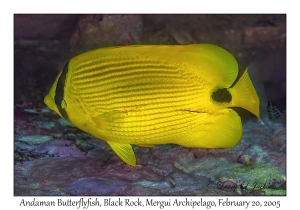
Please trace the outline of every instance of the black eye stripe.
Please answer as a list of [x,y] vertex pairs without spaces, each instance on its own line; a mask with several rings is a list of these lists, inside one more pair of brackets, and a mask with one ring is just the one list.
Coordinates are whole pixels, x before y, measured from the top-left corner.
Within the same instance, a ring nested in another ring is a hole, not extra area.
[[70,121],[67,113],[62,107],[61,105],[64,98],[64,88],[65,84],[66,76],[68,72],[68,67],[69,61],[64,67],[62,72],[58,80],[56,87],[55,94],[55,99],[54,97],[55,103],[60,113],[66,120]]
[[58,107],[59,112],[60,112],[64,119],[65,119],[70,122],[70,120],[66,111],[67,110],[65,110],[60,107]]
[[69,61],[64,67],[62,72],[59,78],[56,86],[55,97],[55,102],[57,106],[61,108],[61,106],[64,94],[64,88],[65,84],[66,76],[68,72],[68,67]]

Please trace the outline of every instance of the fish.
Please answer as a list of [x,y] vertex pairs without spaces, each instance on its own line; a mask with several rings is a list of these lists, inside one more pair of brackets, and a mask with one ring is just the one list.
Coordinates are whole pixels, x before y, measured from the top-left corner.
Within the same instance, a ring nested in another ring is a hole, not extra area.
[[147,147],[163,144],[175,144],[190,148],[231,148],[238,144],[243,135],[241,118],[233,107],[239,107],[249,111],[258,118],[260,117],[259,108],[259,98],[246,69],[238,80],[238,64],[234,56],[226,50],[216,45],[210,44],[191,44],[189,45],[138,45],[120,46],[101,48],[82,53],[70,59],[58,75],[44,101],[49,108],[78,128],[107,143],[114,152],[128,165],[136,166],[136,158],[131,145]]

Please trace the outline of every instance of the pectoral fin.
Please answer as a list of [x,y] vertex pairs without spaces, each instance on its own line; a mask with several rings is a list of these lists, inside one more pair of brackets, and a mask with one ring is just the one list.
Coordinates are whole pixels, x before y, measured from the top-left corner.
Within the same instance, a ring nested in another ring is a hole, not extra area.
[[130,165],[135,166],[136,166],[136,160],[135,155],[132,148],[130,144],[124,144],[113,142],[107,142],[108,144],[117,155],[125,162]]
[[108,129],[106,128],[110,126],[110,124],[114,124],[117,120],[124,119],[125,115],[126,116],[123,111],[117,110],[111,110],[113,111],[102,113],[100,114],[91,118],[94,123],[95,126],[100,129],[103,130]]

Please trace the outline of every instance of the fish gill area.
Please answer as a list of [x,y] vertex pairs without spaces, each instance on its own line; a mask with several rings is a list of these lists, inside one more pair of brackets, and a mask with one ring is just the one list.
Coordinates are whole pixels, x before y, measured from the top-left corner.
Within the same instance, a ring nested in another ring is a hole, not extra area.
[[[185,196],[204,195],[286,195],[286,31],[286,16],[282,14],[254,15],[106,15],[14,15],[14,22],[14,151],[14,196],[63,195],[181,195]],[[56,76],[70,58],[80,53],[100,47],[139,44],[194,44],[197,43],[212,43],[227,49],[237,58],[241,74],[249,65],[249,73],[256,84],[258,93],[261,98],[261,121],[246,113],[238,110],[243,120],[243,137],[237,146],[229,149],[205,149],[187,148],[176,145],[157,145],[153,148],[133,146],[137,161],[137,167],[129,166],[121,160],[106,143],[76,128],[47,108],[43,100]]]

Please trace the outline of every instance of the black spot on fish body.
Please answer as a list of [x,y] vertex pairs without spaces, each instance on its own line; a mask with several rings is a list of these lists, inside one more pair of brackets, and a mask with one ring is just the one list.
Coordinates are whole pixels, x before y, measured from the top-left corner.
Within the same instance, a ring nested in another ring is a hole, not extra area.
[[68,115],[66,111],[62,106],[63,100],[66,103],[64,100],[64,91],[66,76],[68,72],[68,67],[69,61],[64,67],[62,72],[58,80],[56,87],[55,96],[54,101],[55,99],[55,103],[60,113],[66,120],[70,121]]
[[214,101],[222,103],[227,103],[231,102],[232,98],[232,96],[230,92],[229,93],[228,89],[224,88],[220,89],[220,88],[218,89],[212,93],[211,97]]

